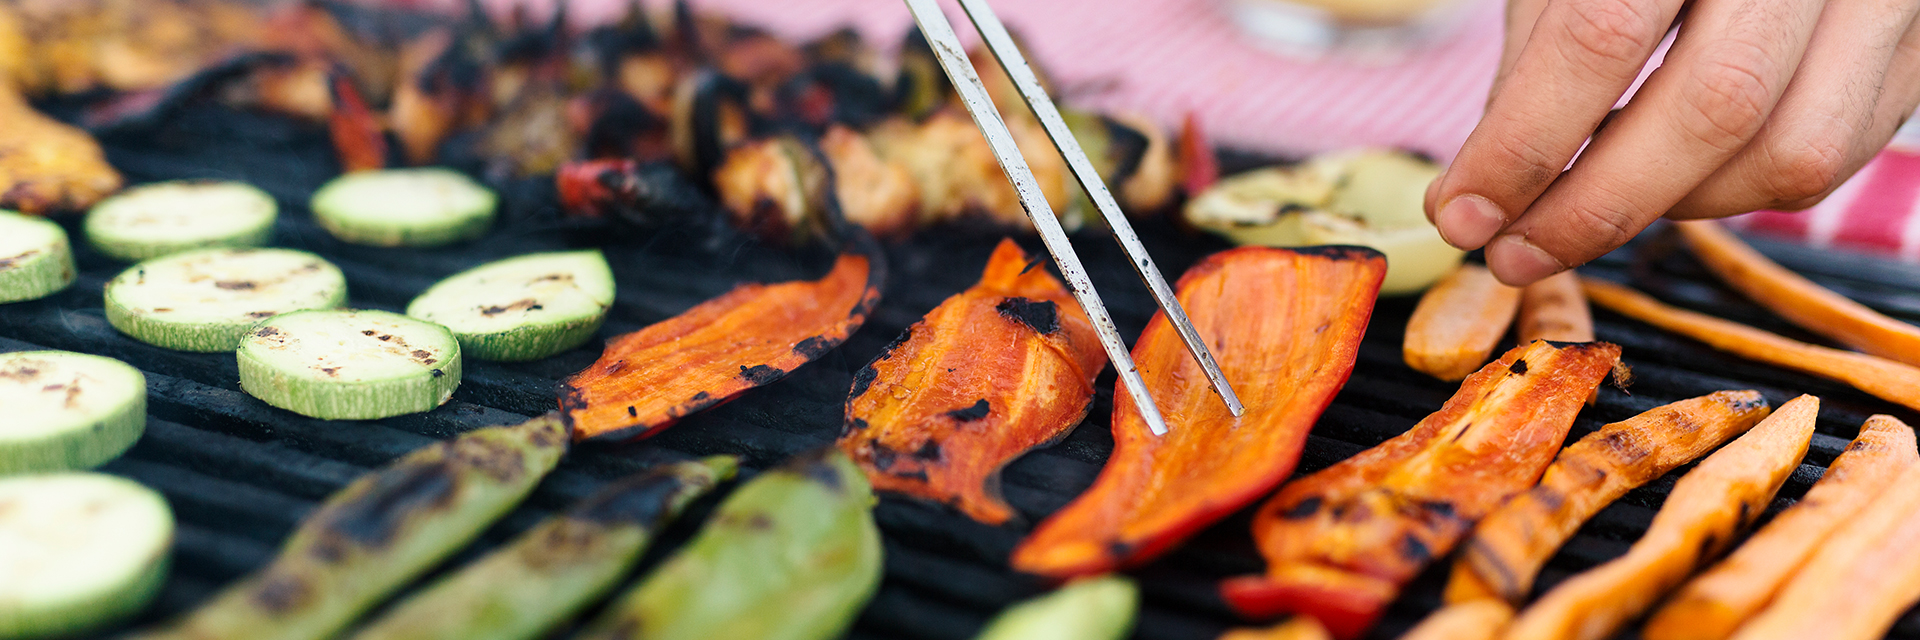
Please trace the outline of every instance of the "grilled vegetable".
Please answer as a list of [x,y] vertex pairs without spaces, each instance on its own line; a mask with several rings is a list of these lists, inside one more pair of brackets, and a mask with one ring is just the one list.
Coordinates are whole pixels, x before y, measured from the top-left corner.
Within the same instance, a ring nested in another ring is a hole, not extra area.
[[1734,640],[1796,640],[1816,637],[1822,640],[1872,640],[1884,637],[1897,619],[1920,599],[1920,465],[1909,465],[1863,511],[1823,542],[1766,609],[1740,627]]
[[864,227],[877,236],[894,237],[910,231],[920,204],[918,188],[911,174],[903,166],[883,160],[867,138],[845,127],[832,126],[818,142],[833,170],[835,194],[848,221]]
[[1221,586],[1227,602],[1245,616],[1267,616],[1288,611],[1313,616],[1339,638],[1354,638],[1372,626],[1403,585],[1434,559],[1445,556],[1474,523],[1510,497],[1532,487],[1555,456],[1583,402],[1616,364],[1621,349],[1609,343],[1560,344],[1537,342],[1515,348],[1470,377],[1442,408],[1403,434],[1316,473],[1285,485],[1255,516],[1253,535],[1268,563],[1266,575],[1231,579]]
[[380,170],[388,165],[389,150],[384,129],[373,109],[351,77],[342,68],[330,69],[325,78],[331,100],[327,121],[332,142],[343,170],[348,173]]
[[0,541],[0,608],[0,638],[72,637],[117,622],[141,610],[158,592],[166,577],[175,524],[166,500],[150,489],[119,477],[90,473],[63,473],[0,478]]
[[1127,578],[1108,575],[1074,582],[1056,591],[1021,603],[1000,613],[976,636],[976,640],[1027,640],[1043,638],[1061,640],[1119,640],[1127,636],[1132,627],[1139,598],[1138,588]]
[[[140,437],[146,425],[146,390],[144,374],[126,363],[106,357],[59,351],[35,351],[0,354],[0,407],[5,407],[7,419],[0,423],[0,475],[91,468],[118,457]],[[4,599],[0,599],[0,610],[4,610]]]
[[1401,636],[1399,640],[1495,640],[1514,616],[1514,608],[1505,602],[1494,599],[1477,599],[1445,606],[1426,617],[1417,625]]
[[1842,382],[1882,399],[1911,408],[1920,409],[1920,369],[1882,358],[1804,343],[1731,321],[1668,306],[1630,288],[1597,280],[1582,279],[1583,289],[1593,303],[1626,316],[1705,343],[1713,348],[1745,358]]
[[1522,288],[1515,331],[1521,343],[1542,340],[1566,342],[1583,342],[1594,340],[1593,322],[1585,295],[1581,290],[1578,276],[1572,271],[1566,271]]
[[119,260],[137,261],[202,247],[247,247],[263,245],[270,236],[278,207],[270,196],[256,188],[239,182],[171,182],[140,186],[102,201],[89,211],[84,225],[89,242],[102,253]]
[[1171,429],[1167,436],[1153,436],[1123,389],[1113,401],[1114,453],[1092,487],[1042,524],[1012,554],[1014,569],[1052,577],[1096,574],[1151,559],[1188,536],[1266,494],[1292,472],[1311,426],[1348,378],[1386,266],[1381,254],[1358,246],[1297,249],[1242,248],[1213,255],[1189,270],[1178,283],[1178,298],[1247,408],[1243,417],[1231,417],[1164,316],[1155,316],[1136,343],[1132,354]]
[[0,209],[0,303],[40,299],[70,286],[76,275],[70,244],[65,230],[56,223]]
[[504,640],[540,638],[609,591],[630,571],[652,539],[689,504],[735,474],[737,459],[720,455],[706,460],[665,465],[610,485],[564,513],[547,520],[519,537],[516,541],[413,595],[354,635],[354,640]]
[[1644,536],[1621,557],[1562,582],[1515,618],[1503,637],[1507,640],[1590,640],[1611,637],[1621,626],[1640,615],[1701,565],[1726,549],[1742,528],[1757,518],[1802,458],[1810,442],[1820,400],[1803,395],[1787,403],[1742,436],[1707,458],[1678,481]]
[[482,265],[449,277],[429,288],[408,305],[407,315],[447,327],[460,342],[462,356],[485,360],[518,361],[539,359],[577,347],[591,338],[601,325],[614,298],[614,278],[608,265],[598,249],[525,255]]
[[482,429],[414,451],[382,469],[358,479],[337,492],[300,524],[271,563],[162,629],[135,636],[148,640],[315,640],[333,637],[367,609],[462,547],[521,500],[558,461],[567,448],[566,427],[552,414],[512,426]]
[[772,242],[799,243],[821,229],[826,221],[826,192],[830,187],[828,170],[803,143],[796,139],[786,136],[755,141],[734,148],[712,175],[722,203],[730,214],[735,227],[752,232]]
[[1751,248],[1715,220],[1676,222],[1675,228],[1697,258],[1724,282],[1795,324],[1869,354],[1920,367],[1920,328],[1886,316],[1815,283],[1779,265]]
[[591,366],[565,381],[559,404],[577,439],[623,440],[648,436],[688,415],[729,400],[750,389],[777,381],[794,369],[834,349],[862,324],[878,300],[885,277],[885,263],[870,259],[867,254],[843,253],[826,276],[818,280],[771,284],[745,284],[674,317],[609,341],[603,355]]
[[863,474],[840,451],[828,449],[796,458],[740,487],[721,505],[697,537],[610,606],[579,638],[589,640],[644,637],[653,640],[759,639],[820,640],[840,636],[880,583],[882,552],[878,531],[869,512],[873,498]]
[[[1293,168],[1268,168],[1229,177],[1194,195],[1184,210],[1188,223],[1224,236],[1235,243],[1280,246],[1331,244],[1358,244],[1376,248],[1387,255],[1390,266],[1382,291],[1389,294],[1413,293],[1429,287],[1459,265],[1464,253],[1448,245],[1424,215],[1423,191],[1440,170],[1431,163],[1400,152],[1361,150],[1322,155]],[[1460,372],[1463,377],[1481,363]],[[1204,182],[1206,178],[1189,178],[1192,183]]]
[[1436,284],[1424,294],[1408,321],[1403,344],[1403,360],[1414,369],[1445,381],[1461,380],[1485,363],[1515,317],[1521,299],[1521,290],[1502,284],[1483,266],[1469,264],[1462,266]]
[[1747,540],[1725,560],[1684,586],[1650,619],[1642,634],[1647,640],[1718,640],[1731,636],[1741,624],[1763,608],[1821,544],[1849,524],[1908,467],[1920,460],[1912,428],[1891,416],[1877,415],[1869,419],[1849,446],[1804,497]]
[[346,301],[346,281],[338,268],[314,254],[286,249],[207,249],[158,257],[129,267],[105,285],[104,303],[107,320],[119,331],[148,344],[181,351],[220,352],[236,350],[258,321],[291,311],[336,308]]
[[1322,625],[1310,617],[1299,616],[1291,618],[1286,622],[1272,627],[1257,629],[1249,628],[1233,629],[1221,635],[1217,640],[1330,640],[1332,637]]
[[438,246],[482,236],[493,222],[497,200],[495,194],[463,175],[443,168],[392,169],[344,175],[324,185],[312,196],[311,205],[317,222],[332,235],[348,242],[377,246]]
[[685,77],[675,90],[670,128],[676,161],[682,170],[693,176],[710,176],[730,149],[748,138],[755,129],[751,111],[748,105],[750,88],[741,82],[710,69],[703,69]]
[[952,505],[974,519],[991,524],[1005,523],[1015,512],[997,495],[999,469],[1025,452],[1063,437],[1084,418],[1092,403],[1095,378],[1107,362],[1090,321],[1064,286],[1010,240],[1001,240],[977,285],[948,299],[901,335],[894,345],[855,374],[839,447],[859,463],[876,489],[903,493]]
[[99,143],[85,132],[35,111],[22,96],[6,83],[0,81],[0,121],[8,124],[0,129],[0,209],[12,209],[31,214],[85,209],[122,186],[122,178],[106,161]]
[[390,312],[371,310],[308,310],[279,315],[255,325],[237,348],[240,384],[245,392],[274,406],[311,417],[330,419],[374,419],[430,410],[445,403],[459,385],[462,373],[460,345],[446,328]]
[[579,218],[616,220],[633,227],[649,229],[683,226],[698,228],[713,224],[713,201],[684,175],[670,165],[658,162],[646,163],[623,159],[584,161],[565,165],[556,173],[555,182],[562,208],[567,216]]
[[1665,405],[1598,429],[1562,451],[1534,487],[1504,503],[1481,520],[1463,545],[1445,594],[1448,603],[1463,603],[1493,597],[1517,606],[1530,594],[1536,574],[1551,556],[1589,518],[1627,492],[1702,456],[1747,430],[1770,412],[1765,399],[1756,391],[1723,391]]

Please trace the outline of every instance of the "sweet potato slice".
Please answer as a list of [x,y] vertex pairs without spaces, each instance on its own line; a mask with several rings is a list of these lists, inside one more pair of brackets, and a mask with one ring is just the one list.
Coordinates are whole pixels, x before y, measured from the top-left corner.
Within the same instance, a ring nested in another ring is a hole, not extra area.
[[747,283],[674,317],[611,340],[597,362],[565,381],[559,404],[577,439],[621,440],[647,437],[688,415],[732,399],[750,389],[777,381],[794,369],[834,349],[862,324],[878,300],[885,277],[884,264],[857,253],[842,253],[826,276],[818,280],[770,284]]
[[1406,363],[1416,370],[1446,381],[1460,381],[1481,367],[1513,321],[1520,302],[1521,290],[1501,283],[1482,265],[1464,264],[1424,293],[1408,322],[1403,345],[1403,356]]
[[1566,271],[1522,288],[1518,311],[1516,332],[1520,343],[1542,340],[1566,342],[1591,342],[1595,337],[1590,309],[1575,272]]
[[1717,640],[1731,636],[1742,623],[1766,606],[1777,591],[1828,538],[1847,524],[1908,467],[1920,460],[1912,428],[1891,416],[1875,415],[1865,423],[1854,440],[1801,500],[1772,520],[1722,562],[1687,584],[1652,617],[1642,634],[1645,640]]
[[1710,456],[1678,481],[1644,536],[1621,557],[1564,581],[1518,615],[1502,637],[1506,640],[1593,640],[1608,638],[1683,581],[1695,568],[1724,550],[1742,528],[1759,515],[1802,458],[1810,442],[1819,405],[1817,397],[1802,396],[1787,403],[1748,432]]
[[1582,279],[1583,289],[1593,303],[1668,331],[1700,341],[1716,349],[1752,360],[1843,382],[1872,395],[1920,411],[1920,368],[1873,356],[1804,343],[1746,325],[1666,305],[1628,287],[1591,279]]
[[1256,514],[1252,533],[1269,565],[1266,575],[1230,579],[1221,586],[1226,602],[1247,617],[1266,617],[1287,611],[1318,618],[1338,638],[1354,638],[1372,626],[1402,586],[1432,560],[1446,555],[1474,522],[1510,497],[1534,485],[1556,454],[1584,401],[1617,363],[1620,347],[1602,342],[1565,344],[1534,342],[1514,349],[1468,378],[1442,408],[1403,434],[1319,472],[1287,484]]
[[1136,343],[1132,354],[1171,431],[1163,437],[1151,434],[1124,388],[1115,394],[1113,419],[1114,453],[1091,488],[1046,521],[1012,553],[1014,568],[1055,578],[1092,574],[1146,561],[1195,532],[1259,498],[1291,474],[1312,425],[1350,375],[1386,267],[1383,255],[1369,248],[1335,246],[1294,249],[1247,247],[1214,254],[1191,269],[1178,281],[1178,298],[1247,408],[1243,416],[1232,418],[1164,316],[1156,314]]
[[1083,419],[1091,406],[1095,379],[1107,361],[1090,320],[1063,285],[1011,240],[1003,240],[993,253],[979,283],[951,297],[906,330],[888,350],[855,374],[839,446],[863,469],[876,488],[950,504],[978,521],[1000,525],[1015,514],[997,495],[999,469],[1025,452],[1062,437]]
[[1757,391],[1723,391],[1658,407],[1626,420],[1606,425],[1565,449],[1545,472],[1539,484],[1500,506],[1479,522],[1464,543],[1445,594],[1451,604],[1492,597],[1517,606],[1530,594],[1536,573],[1554,553],[1590,517],[1627,492],[1709,452],[1751,428],[1770,412],[1766,401]]
[[1874,640],[1882,637],[1897,619],[1920,598],[1920,465],[1910,465],[1864,510],[1820,546],[1819,550],[1781,591],[1770,606],[1740,628],[1734,640]]
[[1751,248],[1715,220],[1675,222],[1680,235],[1696,257],[1724,282],[1775,313],[1797,325],[1863,352],[1920,367],[1920,327],[1888,317],[1790,271]]
[[1445,606],[1428,616],[1412,629],[1400,637],[1400,640],[1495,640],[1514,615],[1514,609],[1505,602],[1495,599],[1478,599]]

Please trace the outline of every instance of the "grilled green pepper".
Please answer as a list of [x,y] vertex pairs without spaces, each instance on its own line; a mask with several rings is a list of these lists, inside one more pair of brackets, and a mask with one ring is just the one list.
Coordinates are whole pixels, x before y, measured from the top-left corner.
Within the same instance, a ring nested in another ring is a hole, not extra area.
[[295,530],[275,560],[163,630],[138,636],[147,640],[316,640],[333,636],[373,605],[459,549],[517,503],[553,468],[567,448],[568,433],[556,414],[551,414],[514,426],[483,429],[412,452],[379,471],[360,478],[333,495]]
[[523,534],[515,542],[408,599],[355,635],[355,640],[507,640],[539,637],[606,593],[630,570],[657,532],[690,503],[736,473],[737,458],[718,456],[701,461],[684,462],[657,468],[612,485]]
[[1076,581],[1054,592],[1021,603],[997,615],[975,640],[1023,640],[1043,638],[1057,640],[1118,640],[1126,636],[1132,627],[1139,600],[1138,587],[1128,578],[1110,575]]
[[882,571],[880,537],[869,511],[874,500],[867,479],[843,452],[827,449],[799,457],[748,482],[727,499],[693,541],[617,601],[579,637],[583,640],[646,638],[650,640],[823,640],[841,635],[877,587]]

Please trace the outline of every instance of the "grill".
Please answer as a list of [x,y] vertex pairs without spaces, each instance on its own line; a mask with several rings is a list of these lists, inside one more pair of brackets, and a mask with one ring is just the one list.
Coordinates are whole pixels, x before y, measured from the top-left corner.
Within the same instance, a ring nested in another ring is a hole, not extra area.
[[[241,393],[231,354],[188,354],[146,346],[114,332],[100,310],[102,285],[123,266],[76,245],[81,274],[74,287],[46,300],[0,306],[0,351],[49,348],[101,354],[128,361],[148,374],[151,419],[144,439],[103,470],[132,478],[164,492],[180,520],[172,573],[157,603],[132,624],[147,625],[191,608],[222,586],[265,563],[298,520],[335,489],[406,451],[475,428],[518,421],[551,409],[558,380],[595,360],[599,342],[550,359],[524,364],[469,363],[464,383],[446,406],[428,413],[368,422],[327,422],[273,409]],[[620,291],[602,337],[637,330],[746,281],[816,277],[828,264],[824,252],[773,250],[725,230],[684,229],[618,234],[558,222],[551,185],[531,180],[504,187],[502,221],[488,237],[462,246],[431,250],[378,249],[341,244],[312,223],[304,204],[312,190],[338,171],[324,131],[312,125],[213,106],[189,106],[150,128],[105,136],[109,159],[135,182],[182,178],[217,178],[249,181],[272,193],[284,207],[274,244],[318,252],[345,270],[353,306],[396,310],[436,279],[490,259],[539,250],[605,245]],[[742,454],[749,473],[834,440],[852,372],[939,301],[973,283],[998,235],[943,227],[888,248],[892,273],[882,305],[845,345],[785,379],[636,444],[579,446],[528,500],[450,564],[464,563],[612,479],[662,461],[719,453]],[[1003,490],[1023,519],[1003,528],[980,525],[946,508],[886,496],[874,512],[885,539],[885,582],[848,636],[852,638],[967,638],[998,609],[1041,592],[1044,585],[1006,569],[1006,556],[1026,531],[1090,484],[1112,446],[1108,429],[1114,374],[1106,372],[1088,421],[1060,444],[1019,459],[1005,470]],[[1776,406],[1801,391],[1823,396],[1823,414],[1807,460],[1774,501],[1769,516],[1804,493],[1868,415],[1897,408],[1837,384],[1748,363],[1599,311],[1599,336],[1622,345],[1638,379],[1630,394],[1607,388],[1578,421],[1571,438],[1663,403],[1728,388],[1758,388]],[[1312,431],[1299,470],[1309,473],[1398,434],[1441,405],[1454,388],[1411,371],[1400,360],[1399,339],[1414,300],[1381,299],[1350,381]],[[1135,638],[1211,639],[1235,620],[1213,590],[1221,577],[1260,571],[1243,512],[1204,532],[1160,560],[1136,571],[1145,596]],[[1650,235],[1586,268],[1589,274],[1632,281],[1672,301],[1805,339],[1811,338],[1713,283],[1695,262]],[[1920,269],[1799,247],[1759,243],[1761,250],[1840,292],[1898,317],[1920,318]],[[1671,476],[1636,490],[1595,517],[1546,567],[1539,589],[1622,553],[1645,529],[1673,482]],[[1138,335],[1154,306],[1113,242],[1096,234],[1082,234],[1077,245],[1124,335]],[[1171,277],[1224,243],[1157,218],[1140,224],[1142,239]],[[1416,580],[1371,637],[1393,638],[1438,604],[1444,564]],[[717,500],[708,497],[671,529],[642,564],[643,571],[685,541]],[[1893,629],[1893,637],[1920,638],[1920,618],[1910,613]],[[1248,166],[1258,158],[1227,153],[1228,166]],[[62,220],[78,240],[77,219]]]

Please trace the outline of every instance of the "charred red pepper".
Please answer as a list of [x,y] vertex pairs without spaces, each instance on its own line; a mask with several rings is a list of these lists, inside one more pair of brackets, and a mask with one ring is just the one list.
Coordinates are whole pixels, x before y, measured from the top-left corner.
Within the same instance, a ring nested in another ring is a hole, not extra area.
[[1215,254],[1189,270],[1178,283],[1178,298],[1247,408],[1243,417],[1231,417],[1163,314],[1153,317],[1131,353],[1171,429],[1167,436],[1153,436],[1123,388],[1115,394],[1113,419],[1114,453],[1091,489],[1046,521],[1013,552],[1012,565],[1022,571],[1058,578],[1099,573],[1148,560],[1198,530],[1259,498],[1291,474],[1310,428],[1348,378],[1387,265],[1381,253],[1357,246],[1284,249],[1248,247]]
[[334,104],[329,117],[329,129],[332,141],[344,170],[350,172],[384,168],[387,163],[387,145],[384,128],[353,81],[343,69],[336,69],[327,77]]
[[1267,575],[1231,579],[1222,586],[1226,601],[1243,615],[1263,618],[1290,611],[1317,618],[1338,638],[1355,638],[1374,624],[1401,587],[1432,560],[1446,555],[1475,522],[1506,499],[1533,486],[1560,449],[1577,412],[1618,361],[1620,347],[1606,343],[1553,343],[1537,341],[1514,349],[1467,378],[1455,395],[1440,409],[1403,434],[1326,469],[1286,485],[1256,515],[1252,533],[1268,563]]
[[975,519],[990,524],[1002,524],[1015,514],[997,495],[995,478],[1002,466],[1025,452],[1063,436],[1084,418],[1092,402],[1095,379],[1107,361],[1090,321],[1063,285],[1012,241],[1003,239],[992,255],[979,284],[948,299],[911,327],[883,354],[856,373],[847,406],[845,428],[838,444],[861,466],[876,488],[950,504]]
[[685,416],[731,400],[750,389],[774,382],[839,345],[863,323],[879,297],[886,270],[876,251],[866,254],[842,253],[829,274],[818,280],[769,284],[747,283],[672,318],[611,340],[597,362],[565,381],[559,404],[577,439],[620,440],[641,438],[656,433]]

